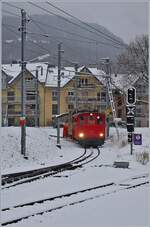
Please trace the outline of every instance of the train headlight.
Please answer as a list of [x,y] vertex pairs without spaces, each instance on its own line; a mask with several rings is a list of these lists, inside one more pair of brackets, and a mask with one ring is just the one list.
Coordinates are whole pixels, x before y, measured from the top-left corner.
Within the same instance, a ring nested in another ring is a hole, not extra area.
[[82,133],[79,133],[79,138],[83,138],[84,137],[84,133],[80,132]]
[[100,133],[99,136],[102,137],[105,135],[102,133]]

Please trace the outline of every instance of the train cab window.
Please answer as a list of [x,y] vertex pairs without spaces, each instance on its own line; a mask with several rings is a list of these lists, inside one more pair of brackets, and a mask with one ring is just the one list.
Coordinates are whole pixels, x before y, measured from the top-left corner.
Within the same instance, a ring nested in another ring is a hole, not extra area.
[[97,124],[102,124],[102,117],[98,116],[97,119]]
[[83,125],[84,123],[84,117],[82,116],[79,117],[79,121],[80,123],[78,124]]
[[93,125],[95,122],[95,120],[93,116],[89,116],[88,119],[88,124]]
[[76,117],[75,119],[74,117],[73,122],[73,126],[76,126],[78,122]]

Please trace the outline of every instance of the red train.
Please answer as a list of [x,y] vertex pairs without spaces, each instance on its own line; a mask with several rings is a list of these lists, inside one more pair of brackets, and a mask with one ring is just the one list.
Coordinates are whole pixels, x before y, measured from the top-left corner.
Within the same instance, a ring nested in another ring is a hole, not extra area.
[[83,113],[78,113],[74,114],[70,117],[70,121],[66,124],[64,125],[63,132],[63,137],[70,137],[78,141],[81,145],[86,146],[91,146],[95,147],[104,144],[105,138],[105,130],[106,126],[105,121],[106,121],[104,113],[92,112],[85,112]]

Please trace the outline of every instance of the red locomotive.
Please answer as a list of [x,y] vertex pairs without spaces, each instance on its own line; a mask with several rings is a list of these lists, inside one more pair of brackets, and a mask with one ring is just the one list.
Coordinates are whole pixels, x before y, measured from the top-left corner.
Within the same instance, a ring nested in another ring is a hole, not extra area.
[[79,112],[81,113],[76,113],[72,115],[71,114],[70,121],[66,124],[64,125],[63,132],[63,137],[70,137],[78,141],[81,145],[86,146],[93,146],[95,147],[104,144],[105,138],[105,128],[106,126],[105,121],[106,121],[104,113],[92,112],[82,112],[84,113]]

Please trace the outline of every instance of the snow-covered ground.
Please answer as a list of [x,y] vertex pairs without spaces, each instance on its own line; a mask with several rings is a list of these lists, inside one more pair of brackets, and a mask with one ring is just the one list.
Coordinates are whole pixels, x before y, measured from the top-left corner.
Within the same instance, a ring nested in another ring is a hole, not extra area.
[[[29,206],[26,208],[18,210],[12,209],[12,211],[2,212],[2,222],[12,218],[12,215],[16,217],[34,213],[38,210],[45,210],[65,204],[64,208],[51,212],[46,212],[42,215],[38,215],[7,226],[15,227],[26,226],[35,227],[45,227],[54,226],[58,227],[91,226],[95,227],[104,226],[148,226],[148,187],[147,185],[127,190],[122,190],[116,191],[116,187],[112,186],[111,188],[99,189],[87,192],[82,195],[65,198],[59,202],[59,200],[48,202],[39,206]],[[41,199],[47,198],[79,190],[112,182],[118,183],[123,182],[132,183],[129,178],[137,175],[148,173],[148,163],[144,165],[137,161],[137,154],[144,151],[149,152],[149,128],[136,128],[134,132],[142,133],[143,141],[142,145],[133,145],[133,155],[130,154],[130,146],[127,142],[127,133],[126,129],[120,129],[120,138],[118,141],[115,135],[115,128],[110,128],[110,137],[101,149],[101,154],[97,159],[80,169],[67,171],[59,174],[60,177],[50,177],[42,179],[26,184],[21,185],[8,189],[2,190],[1,194],[2,208],[9,207],[19,204]],[[25,160],[20,153],[20,128],[10,127],[1,129],[2,147],[2,151],[1,156],[2,166],[1,170],[2,174],[7,173],[38,168],[65,162],[69,161],[82,154],[83,150],[79,145],[68,140],[61,139],[62,149],[56,148],[56,137],[51,135],[56,135],[56,129],[50,128],[27,128],[27,152],[28,160]],[[114,161],[129,161],[129,169],[112,168]],[[82,198],[85,202],[78,203]],[[70,204],[75,201],[74,205]]]

